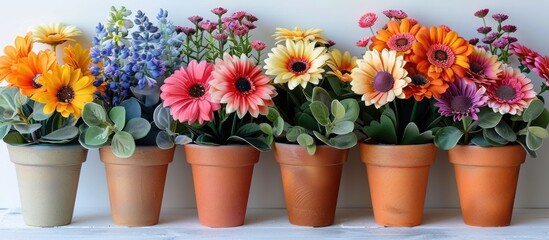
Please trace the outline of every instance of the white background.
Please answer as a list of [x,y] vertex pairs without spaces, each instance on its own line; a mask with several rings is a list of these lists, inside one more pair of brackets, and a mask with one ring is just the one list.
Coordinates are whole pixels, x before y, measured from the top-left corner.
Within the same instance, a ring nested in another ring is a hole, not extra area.
[[[478,37],[475,30],[482,22],[472,14],[480,8],[491,8],[491,13],[504,13],[510,15],[508,23],[516,25],[519,29],[516,35],[522,43],[544,54],[549,54],[546,14],[549,9],[549,2],[541,0],[519,1],[500,0],[478,1],[445,1],[429,0],[407,1],[393,0],[389,1],[347,0],[330,1],[318,0],[285,0],[177,1],[164,0],[144,1],[112,1],[98,0],[94,1],[54,0],[21,0],[2,3],[2,20],[0,24],[0,46],[12,44],[16,35],[24,35],[29,28],[38,24],[61,22],[79,27],[85,34],[77,40],[86,46],[90,46],[90,41],[98,22],[105,22],[110,5],[120,6],[124,5],[136,13],[139,8],[147,13],[150,19],[154,19],[160,7],[168,10],[172,21],[179,25],[188,25],[187,16],[200,15],[211,19],[215,16],[208,11],[220,5],[232,11],[245,10],[259,17],[253,38],[266,41],[269,48],[273,46],[272,35],[276,27],[292,28],[297,25],[307,28],[317,27],[325,29],[326,36],[338,43],[336,47],[343,50],[349,50],[355,55],[360,55],[363,51],[355,46],[356,40],[371,33],[358,27],[357,21],[361,15],[367,12],[375,12],[380,17],[376,28],[381,27],[385,18],[380,11],[387,9],[402,9],[425,25],[448,25],[466,38]],[[544,144],[537,159],[528,158],[521,171],[515,206],[523,208],[549,208],[549,175],[545,174],[549,166],[549,144]],[[284,202],[279,169],[270,152],[264,153],[255,169],[249,203],[250,208],[284,208]],[[98,151],[90,151],[82,170],[76,207],[91,207],[108,208],[108,197],[103,163],[98,160]],[[174,162],[170,165],[164,199],[164,207],[195,207],[190,166],[185,162],[183,149],[177,149]],[[440,151],[436,162],[431,171],[426,202],[426,207],[459,207],[453,171],[446,158],[446,152]],[[339,200],[339,207],[367,207],[371,206],[364,167],[358,157],[357,150],[354,148],[344,169]],[[19,200],[15,170],[9,159],[5,145],[0,143],[0,207],[19,207]],[[538,80],[537,76],[531,75],[532,79]]]

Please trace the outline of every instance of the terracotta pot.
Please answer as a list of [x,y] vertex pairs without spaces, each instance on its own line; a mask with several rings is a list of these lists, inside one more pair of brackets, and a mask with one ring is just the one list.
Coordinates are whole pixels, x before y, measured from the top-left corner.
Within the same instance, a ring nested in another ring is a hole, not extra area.
[[41,145],[27,146],[15,146],[7,145],[11,161],[15,164],[19,188],[24,221],[28,226],[50,227],[71,224],[81,167],[82,163],[86,160],[87,154],[87,150],[79,145],[54,146],[54,145],[45,146]]
[[347,159],[349,149],[338,149],[328,146],[317,146],[315,155],[309,155],[305,147],[293,144],[274,143],[274,148],[275,158],[280,165],[281,172],[288,217],[291,224],[303,226],[312,226],[319,227],[332,225],[334,221],[342,169],[343,165]]
[[199,219],[200,224],[210,227],[231,227],[243,225],[245,218],[254,164],[258,162],[260,153],[256,148],[246,145],[204,146],[193,144],[184,145],[187,163],[191,164]]
[[384,226],[416,226],[422,224],[422,219],[427,186],[429,169],[436,157],[436,147],[432,144],[408,145],[386,145],[361,143],[359,147],[362,161],[366,164],[366,168],[371,196],[375,221],[378,224]]
[[133,155],[129,158],[118,158],[113,154],[110,146],[106,146],[99,149],[100,158],[105,164],[109,194],[112,219],[114,224],[124,226],[146,226],[158,224],[161,207],[168,164],[172,161],[175,148],[167,150],[163,150],[155,146],[138,146]]
[[448,151],[449,156],[449,160],[454,166],[463,219],[467,225],[487,227],[506,226],[510,225],[511,220],[518,177],[521,164],[525,161],[526,153],[522,146],[518,145],[485,148],[476,146],[458,146]]

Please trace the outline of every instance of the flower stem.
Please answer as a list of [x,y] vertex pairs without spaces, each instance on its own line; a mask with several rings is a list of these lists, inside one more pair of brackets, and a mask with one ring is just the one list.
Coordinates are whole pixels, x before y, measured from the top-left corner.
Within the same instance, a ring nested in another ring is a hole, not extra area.
[[469,136],[468,137],[469,130],[465,119],[466,118],[462,119],[464,134],[464,144],[469,144],[469,138],[468,140]]

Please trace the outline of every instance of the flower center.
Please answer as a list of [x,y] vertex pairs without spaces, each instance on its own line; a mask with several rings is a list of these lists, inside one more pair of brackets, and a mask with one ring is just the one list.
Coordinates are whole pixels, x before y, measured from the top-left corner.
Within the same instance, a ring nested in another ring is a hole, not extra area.
[[420,74],[417,74],[411,77],[411,79],[412,83],[416,86],[422,86],[430,82],[429,81],[425,76],[424,76]]
[[71,87],[67,86],[63,86],[59,91],[58,90],[57,97],[60,102],[64,102],[67,103],[72,102],[75,96],[75,92],[74,91]]
[[392,89],[395,81],[391,73],[381,71],[383,72],[378,72],[374,78],[374,89],[379,92],[386,92]]
[[235,85],[236,89],[240,92],[242,93],[246,93],[250,91],[252,86],[249,80],[245,78],[241,77],[240,78],[236,80]]
[[514,99],[516,96],[516,92],[514,88],[510,86],[506,85],[502,85],[501,87],[500,85],[496,91],[497,98],[498,97],[506,101]]
[[412,35],[408,33],[398,33],[400,34],[395,34],[391,36],[387,42],[387,46],[388,45],[390,49],[398,51],[403,52],[407,51],[411,49],[413,44],[415,41],[415,37]]
[[433,44],[429,49],[427,53],[428,59],[430,63],[436,67],[444,68],[448,68],[452,66],[455,62],[455,55],[450,47],[442,44]]
[[52,32],[48,34],[48,37],[52,36],[56,36],[59,34],[55,32]]
[[309,68],[309,64],[305,61],[296,59],[291,61],[288,67],[294,74],[299,75],[305,73]]
[[483,71],[484,69],[482,65],[480,63],[476,62],[471,62],[470,65],[470,71],[478,75],[482,75],[484,71]]
[[347,74],[351,74],[351,72],[347,70],[342,70],[341,73],[343,75]]
[[41,77],[43,75],[41,74],[37,74],[33,77],[32,82],[33,87],[37,88],[37,89],[42,87],[42,85],[41,84],[37,82],[37,79]]
[[189,93],[192,97],[197,98],[202,97],[205,93],[205,89],[203,85],[201,84],[195,84],[191,86],[189,90]]
[[456,112],[465,112],[470,109],[473,105],[473,104],[472,100],[469,97],[465,96],[456,96],[451,100],[450,105],[451,109]]

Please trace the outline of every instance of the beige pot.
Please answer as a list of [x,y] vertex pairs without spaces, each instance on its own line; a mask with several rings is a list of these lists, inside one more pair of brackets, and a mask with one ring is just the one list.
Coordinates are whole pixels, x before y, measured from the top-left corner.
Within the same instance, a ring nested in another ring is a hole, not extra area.
[[128,158],[119,158],[114,155],[110,146],[99,148],[100,158],[105,164],[109,194],[112,218],[114,224],[125,226],[146,226],[158,224],[161,207],[168,165],[173,159],[174,152],[175,148],[163,150],[155,146],[141,146],[137,147],[133,155]]
[[7,145],[10,159],[15,165],[18,182],[24,221],[29,226],[49,227],[71,224],[81,167],[82,163],[86,160],[88,150],[78,145],[56,146],[52,145],[46,146],[41,145],[27,146],[15,146]]

